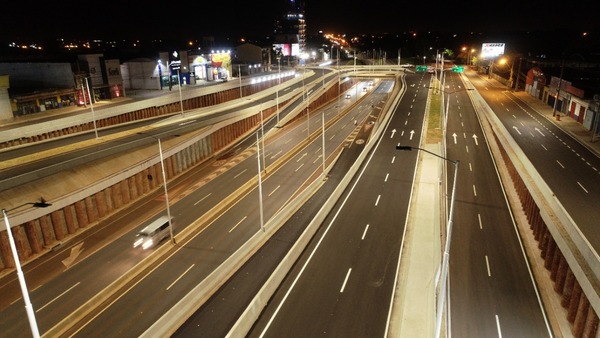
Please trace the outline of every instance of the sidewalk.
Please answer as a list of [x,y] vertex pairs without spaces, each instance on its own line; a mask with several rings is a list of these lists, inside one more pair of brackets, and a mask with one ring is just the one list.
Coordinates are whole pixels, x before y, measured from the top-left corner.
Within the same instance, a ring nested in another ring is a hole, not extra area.
[[598,156],[600,156],[600,137],[597,137],[596,142],[591,143],[591,132],[585,129],[582,124],[567,116],[562,113],[556,112],[557,115],[561,115],[559,121],[556,116],[553,116],[553,108],[534,97],[523,91],[512,92],[516,97],[554,124],[570,135],[576,140],[593,152]]

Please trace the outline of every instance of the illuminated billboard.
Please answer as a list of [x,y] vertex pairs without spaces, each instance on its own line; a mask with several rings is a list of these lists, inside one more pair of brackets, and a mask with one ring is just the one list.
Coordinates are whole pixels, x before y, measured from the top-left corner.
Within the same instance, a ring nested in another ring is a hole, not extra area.
[[484,59],[490,58],[494,58],[500,55],[504,55],[505,43],[483,43],[482,46],[481,53],[481,57]]
[[280,55],[285,56],[297,56],[300,54],[300,50],[298,42],[293,44],[273,44],[274,48],[276,51],[280,51]]

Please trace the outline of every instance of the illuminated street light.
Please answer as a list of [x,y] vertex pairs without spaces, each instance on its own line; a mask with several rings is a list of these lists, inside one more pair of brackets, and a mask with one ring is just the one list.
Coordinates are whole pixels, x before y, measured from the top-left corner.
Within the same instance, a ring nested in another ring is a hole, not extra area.
[[26,311],[28,318],[32,335],[35,338],[39,338],[40,336],[32,304],[31,303],[23,271],[22,270],[16,245],[13,237],[11,228],[8,217],[8,212],[27,205],[31,205],[34,207],[44,208],[50,206],[51,204],[45,202],[43,198],[38,202],[29,202],[16,207],[9,210],[3,209],[2,210],[8,238],[14,261],[18,279],[19,280]]
[[442,314],[445,300],[446,300],[446,291],[448,284],[448,269],[450,248],[452,231],[455,197],[456,186],[459,161],[457,160],[451,160],[430,151],[418,147],[404,146],[400,146],[399,143],[396,147],[397,150],[401,150],[410,151],[414,149],[420,150],[426,152],[439,158],[454,164],[454,174],[449,216],[448,221],[444,253],[442,261],[442,270],[439,281],[442,282],[440,291],[437,298],[436,313],[435,337],[438,338],[440,335]]

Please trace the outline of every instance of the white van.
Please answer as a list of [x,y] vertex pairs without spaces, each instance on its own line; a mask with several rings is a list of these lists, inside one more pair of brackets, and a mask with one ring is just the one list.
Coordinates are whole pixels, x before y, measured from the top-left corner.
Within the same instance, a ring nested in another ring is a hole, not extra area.
[[134,248],[138,247],[142,247],[144,250],[155,247],[157,245],[164,239],[170,235],[169,226],[169,220],[168,216],[162,216],[155,220],[136,234],[135,240],[133,246]]

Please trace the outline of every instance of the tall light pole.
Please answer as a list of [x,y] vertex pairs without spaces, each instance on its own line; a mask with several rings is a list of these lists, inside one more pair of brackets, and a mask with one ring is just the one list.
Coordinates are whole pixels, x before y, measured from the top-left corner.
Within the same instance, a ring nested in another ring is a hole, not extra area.
[[278,94],[279,88],[281,81],[281,70],[280,61],[281,57],[278,56],[277,58],[278,64],[278,84],[276,94],[276,98],[277,116],[277,125],[278,125],[280,121],[279,108],[279,101]]
[[[262,198],[262,179],[261,175],[260,156],[260,145],[258,131],[257,133],[257,150],[258,172],[258,178],[259,198],[260,220],[261,229],[264,233],[265,231],[264,222]],[[264,153],[264,149],[263,147],[263,151]]]
[[7,234],[17,273],[17,275],[22,293],[26,311],[28,318],[32,335],[35,338],[39,338],[40,336],[34,311],[30,300],[28,291],[23,271],[22,270],[16,245],[13,237],[11,228],[8,217],[8,212],[27,205],[44,208],[49,206],[52,204],[46,203],[43,199],[39,202],[31,203],[26,203],[11,209],[10,210],[2,209],[2,213],[4,218]]
[[182,97],[181,82],[182,82],[180,76],[180,70],[178,69],[177,68],[178,86],[179,91],[180,103],[181,115],[183,116],[184,113],[182,101]]
[[564,67],[564,58],[561,63],[561,68],[559,80],[555,98],[553,106],[553,116],[556,116],[556,113],[557,103],[559,99],[560,90],[561,88],[563,75]]
[[169,229],[171,240],[173,244],[176,244],[176,241],[174,237],[171,218],[169,198],[168,199],[167,183],[164,165],[164,162],[162,149],[161,142],[160,138],[158,138],[159,153],[160,159],[164,190],[165,196],[166,207],[169,225]]
[[[95,137],[98,138],[98,134],[97,129],[95,114],[93,106],[93,98],[92,98],[87,77],[85,77],[86,86],[87,90],[88,96],[90,99],[90,106],[93,119],[93,124],[95,133]],[[84,97],[84,101],[85,103],[85,99]]]
[[442,283],[440,287],[441,288],[437,298],[435,336],[436,338],[440,337],[441,322],[444,304],[446,297],[446,291],[448,284],[448,269],[450,249],[452,231],[455,197],[459,161],[449,159],[427,150],[418,147],[404,146],[397,145],[395,149],[402,150],[408,150],[417,149],[426,152],[446,161],[450,162],[454,164],[454,174],[448,222],[444,252],[442,260],[442,270],[439,281]]
[[238,68],[239,84],[240,98],[244,97],[243,96],[242,89],[242,80],[241,67],[238,63]]
[[261,128],[261,134],[263,153],[263,166],[266,174],[266,165],[265,154],[265,150],[264,137],[265,139],[264,132],[264,128],[263,109],[263,103],[265,102],[261,102],[260,107]]
[[325,121],[324,123],[325,119],[324,111],[323,109],[322,116],[322,158],[323,156],[322,167],[323,173],[325,173]]
[[307,122],[308,138],[310,138],[310,120],[309,103],[310,105],[309,98],[309,94],[307,91],[306,95],[307,99],[306,102],[307,118]]

